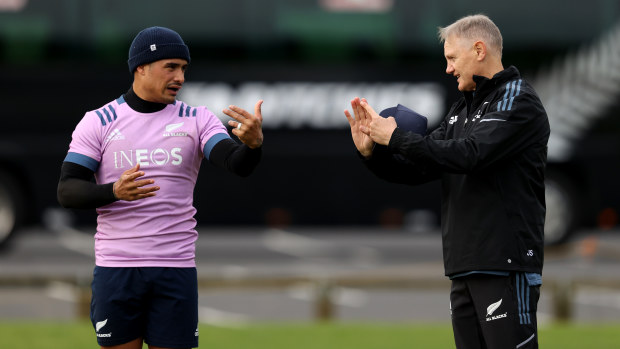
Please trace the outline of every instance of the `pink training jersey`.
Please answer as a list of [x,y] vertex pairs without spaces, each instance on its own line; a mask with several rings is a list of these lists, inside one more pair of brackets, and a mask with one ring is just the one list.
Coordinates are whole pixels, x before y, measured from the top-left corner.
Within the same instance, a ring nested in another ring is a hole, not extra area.
[[133,111],[121,97],[101,108],[86,113],[73,133],[68,155],[65,160],[87,167],[94,171],[97,184],[116,182],[124,172],[139,163],[145,176],[138,179],[153,179],[160,190],[155,192],[156,196],[135,201],[118,201],[98,208],[97,229],[95,241],[96,265],[106,267],[195,267],[196,222],[194,218],[193,194],[202,158],[208,155],[215,144],[229,136],[222,122],[205,107],[193,108],[178,100],[156,113],[141,113]]

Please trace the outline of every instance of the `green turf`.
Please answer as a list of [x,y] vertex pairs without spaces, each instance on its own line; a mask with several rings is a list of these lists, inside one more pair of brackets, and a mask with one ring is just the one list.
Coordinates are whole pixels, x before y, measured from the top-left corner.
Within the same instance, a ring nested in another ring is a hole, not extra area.
[[[216,327],[200,325],[200,348],[235,349],[251,348],[256,349],[324,349],[329,348],[348,349],[389,349],[412,348],[437,349],[454,348],[450,325],[390,324],[369,323],[365,324],[338,323],[334,324],[270,324],[233,328]],[[91,325],[86,322],[10,322],[2,321],[0,325],[0,348],[23,349],[98,348]],[[540,347],[546,349],[581,349],[585,348],[608,349],[620,349],[620,325],[555,325],[540,328],[539,341]]]

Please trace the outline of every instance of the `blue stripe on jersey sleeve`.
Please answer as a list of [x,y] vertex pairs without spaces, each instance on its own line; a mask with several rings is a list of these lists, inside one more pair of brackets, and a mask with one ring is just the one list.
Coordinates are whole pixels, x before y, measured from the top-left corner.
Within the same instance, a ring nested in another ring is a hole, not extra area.
[[116,120],[117,119],[117,115],[114,108],[113,109],[112,105],[108,105],[109,110],[110,110],[113,115],[113,120]]
[[68,152],[68,153],[64,160],[66,162],[71,162],[88,168],[94,172],[98,169],[99,163],[98,161],[87,156],[77,153],[72,152]]
[[99,117],[102,124],[102,126],[106,126],[106,122],[105,121],[102,113],[98,110],[95,111],[98,116]]
[[108,121],[109,122],[111,123],[113,121],[111,116],[109,112],[104,108],[103,111]]
[[210,153],[215,145],[222,140],[227,139],[231,138],[230,137],[227,133],[217,133],[210,138],[205,145],[203,149],[203,153],[206,159],[209,160]]

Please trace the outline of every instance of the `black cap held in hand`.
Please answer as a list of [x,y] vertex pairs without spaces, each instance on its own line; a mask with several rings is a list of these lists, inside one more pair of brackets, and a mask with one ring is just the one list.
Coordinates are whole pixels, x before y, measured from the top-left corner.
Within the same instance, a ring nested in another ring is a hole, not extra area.
[[398,106],[385,109],[379,113],[381,116],[386,118],[390,116],[394,117],[396,121],[398,127],[406,131],[410,131],[421,135],[425,135],[427,131],[427,118],[408,108],[400,104],[396,105]]
[[134,39],[130,47],[128,63],[130,73],[133,73],[138,66],[150,63],[158,60],[175,58],[184,59],[189,63],[190,59],[189,49],[177,32],[167,28],[155,26],[142,30]]

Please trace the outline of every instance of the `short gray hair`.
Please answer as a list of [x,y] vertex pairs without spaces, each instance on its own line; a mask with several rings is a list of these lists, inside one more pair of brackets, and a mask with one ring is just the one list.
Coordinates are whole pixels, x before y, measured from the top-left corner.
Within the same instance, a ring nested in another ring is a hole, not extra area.
[[470,39],[475,41],[479,40],[484,42],[490,50],[496,54],[501,58],[503,47],[503,40],[499,29],[492,20],[485,15],[481,14],[477,14],[464,17],[446,27],[439,27],[438,31],[440,42],[444,43],[449,37],[453,35],[459,38],[466,39]]

